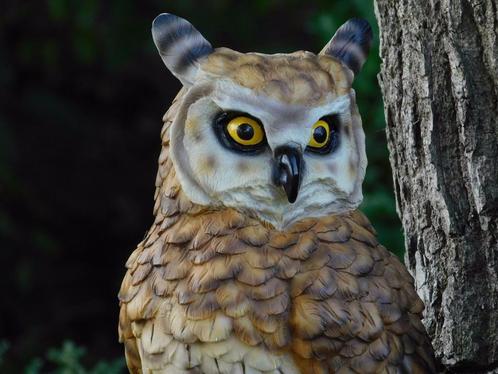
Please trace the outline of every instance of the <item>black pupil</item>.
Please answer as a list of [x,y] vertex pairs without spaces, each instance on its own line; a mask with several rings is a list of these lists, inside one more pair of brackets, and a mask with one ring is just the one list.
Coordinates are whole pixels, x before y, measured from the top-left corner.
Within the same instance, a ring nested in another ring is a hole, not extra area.
[[247,141],[253,138],[254,134],[254,130],[252,126],[246,123],[242,123],[244,124],[239,125],[237,129],[237,134],[242,140],[246,140]]
[[318,126],[320,127],[316,127],[314,130],[313,136],[316,142],[321,144],[322,143],[326,141],[327,137],[327,133],[326,129],[322,126]]

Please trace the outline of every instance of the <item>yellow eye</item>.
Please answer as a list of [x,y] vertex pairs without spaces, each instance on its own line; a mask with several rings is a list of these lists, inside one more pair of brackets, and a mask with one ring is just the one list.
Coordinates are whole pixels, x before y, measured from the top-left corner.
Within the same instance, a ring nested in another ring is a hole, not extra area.
[[236,142],[242,145],[256,145],[260,143],[264,140],[264,133],[262,128],[260,124],[255,120],[251,118],[244,116],[240,116],[232,119],[227,125],[227,131],[230,137]]
[[307,146],[314,148],[321,148],[327,145],[329,141],[330,137],[330,128],[327,122],[323,120],[319,120],[313,125],[312,130],[312,135],[310,140]]

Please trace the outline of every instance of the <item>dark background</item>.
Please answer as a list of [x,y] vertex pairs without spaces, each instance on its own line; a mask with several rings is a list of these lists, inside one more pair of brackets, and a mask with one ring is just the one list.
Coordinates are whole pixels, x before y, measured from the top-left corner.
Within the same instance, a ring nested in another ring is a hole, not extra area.
[[378,33],[371,1],[235,0],[172,1],[92,0],[79,1],[61,0],[3,0],[0,18],[0,262],[1,266],[0,343],[0,372],[110,373],[123,371],[122,348],[117,341],[118,291],[126,260],[151,223],[155,174],[160,145],[161,118],[180,86],[163,65],[151,40],[150,23],[160,12],[171,12],[189,19],[215,47],[224,46],[244,52],[289,52],[302,49],[318,52],[342,23],[351,17],[366,17],[373,26],[376,37],[369,61],[355,83],[366,134],[369,166],[364,187],[365,200],[362,207],[378,231],[381,241],[390,249],[402,257],[403,239],[393,200],[392,179],[385,141],[383,108],[376,77],[379,68]]

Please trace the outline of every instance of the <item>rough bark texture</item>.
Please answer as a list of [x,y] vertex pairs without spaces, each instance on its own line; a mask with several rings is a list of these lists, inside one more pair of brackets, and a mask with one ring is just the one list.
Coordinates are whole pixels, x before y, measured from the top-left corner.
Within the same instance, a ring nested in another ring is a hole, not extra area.
[[376,12],[381,32],[381,55],[383,62],[380,78],[385,104],[388,143],[394,176],[398,212],[402,220],[406,237],[406,263],[416,279],[418,291],[426,305],[426,324],[438,358],[451,372],[498,372],[498,256],[497,235],[498,199],[498,20],[496,0],[376,0]]

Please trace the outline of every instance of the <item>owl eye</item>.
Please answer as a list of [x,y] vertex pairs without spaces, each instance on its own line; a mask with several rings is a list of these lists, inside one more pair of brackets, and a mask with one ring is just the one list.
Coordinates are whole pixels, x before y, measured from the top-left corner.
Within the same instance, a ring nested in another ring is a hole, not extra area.
[[251,118],[244,116],[241,116],[231,119],[228,124],[226,129],[229,135],[233,140],[239,144],[247,146],[256,145],[260,143],[264,140],[264,134],[263,130],[261,126],[258,122]]
[[248,114],[237,112],[222,112],[215,118],[214,125],[214,130],[220,141],[225,147],[238,152],[249,154],[253,154],[261,152],[266,148],[266,141],[264,129],[260,121]]
[[312,135],[310,140],[307,146],[314,148],[321,148],[326,145],[329,139],[330,135],[330,128],[328,123],[323,120],[319,120],[313,125],[312,130]]
[[309,141],[308,145],[306,149],[311,152],[323,154],[329,153],[337,148],[339,139],[337,119],[332,115],[321,118],[312,126],[311,133],[311,137]]

